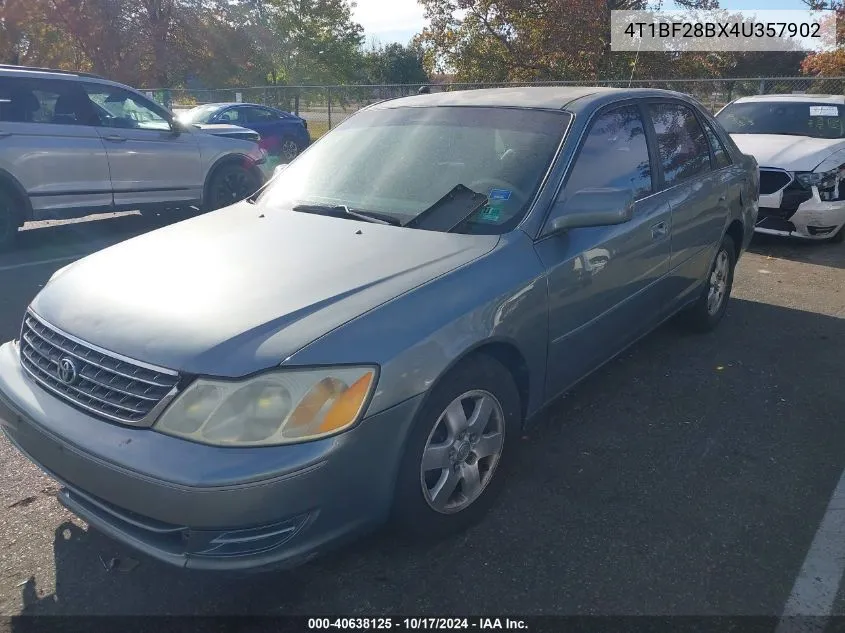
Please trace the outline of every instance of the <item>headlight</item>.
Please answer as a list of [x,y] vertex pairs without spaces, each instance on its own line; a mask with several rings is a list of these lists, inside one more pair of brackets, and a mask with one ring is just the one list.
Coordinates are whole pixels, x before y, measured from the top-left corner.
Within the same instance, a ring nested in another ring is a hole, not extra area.
[[350,427],[358,421],[375,384],[377,371],[374,367],[337,367],[305,370],[289,369],[266,373],[244,381],[230,381],[198,379],[174,400],[153,428],[161,432],[207,444],[223,446],[269,446],[307,441],[334,434]]
[[838,168],[824,172],[806,172],[796,173],[796,178],[800,183],[806,187],[816,186],[820,189],[830,189],[835,187],[840,170]]

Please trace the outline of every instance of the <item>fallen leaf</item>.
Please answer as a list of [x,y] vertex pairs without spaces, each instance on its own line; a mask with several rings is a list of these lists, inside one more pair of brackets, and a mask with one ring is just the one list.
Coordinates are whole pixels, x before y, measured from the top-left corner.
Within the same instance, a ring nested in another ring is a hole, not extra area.
[[130,572],[139,565],[139,561],[131,558],[127,558],[123,559],[118,559],[116,567],[117,571],[124,573],[128,573]]

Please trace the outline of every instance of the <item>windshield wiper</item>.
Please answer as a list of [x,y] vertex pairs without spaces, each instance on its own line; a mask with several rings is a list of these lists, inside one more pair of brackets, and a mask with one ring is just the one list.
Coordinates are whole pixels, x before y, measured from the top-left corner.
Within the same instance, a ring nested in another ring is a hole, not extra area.
[[291,208],[294,211],[318,214],[332,214],[354,218],[368,222],[396,226],[401,226],[401,223],[395,218],[388,216],[371,212],[367,212],[351,209],[346,205],[299,204]]

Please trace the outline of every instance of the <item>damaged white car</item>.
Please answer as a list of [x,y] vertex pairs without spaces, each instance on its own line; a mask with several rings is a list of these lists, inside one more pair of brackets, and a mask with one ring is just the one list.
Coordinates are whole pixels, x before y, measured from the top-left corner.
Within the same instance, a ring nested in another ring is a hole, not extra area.
[[842,242],[845,237],[845,155],[845,96],[795,94],[791,95],[765,95],[741,98],[725,106],[716,117],[743,153],[754,156],[760,166],[760,192],[758,221],[755,230],[761,233]]

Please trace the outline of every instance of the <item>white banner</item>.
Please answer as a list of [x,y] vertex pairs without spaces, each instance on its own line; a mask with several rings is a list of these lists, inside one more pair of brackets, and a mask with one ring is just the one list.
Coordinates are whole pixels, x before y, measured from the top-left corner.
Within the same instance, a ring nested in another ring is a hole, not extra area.
[[834,49],[836,42],[836,15],[831,11],[787,10],[720,10],[707,11],[686,10],[670,11],[611,11],[611,51],[699,52],[712,51],[720,52],[781,51],[822,51]]

